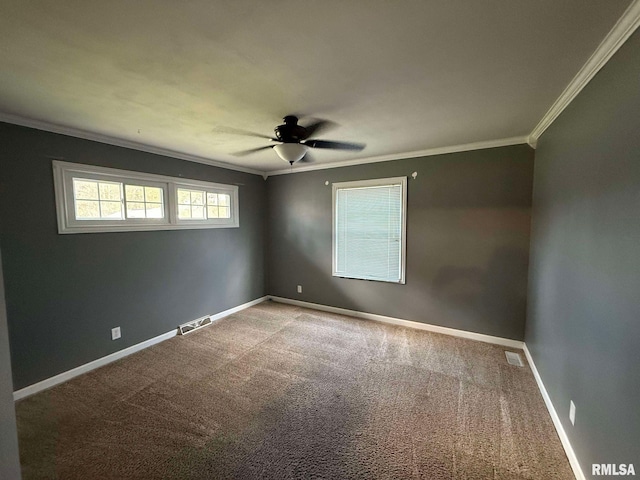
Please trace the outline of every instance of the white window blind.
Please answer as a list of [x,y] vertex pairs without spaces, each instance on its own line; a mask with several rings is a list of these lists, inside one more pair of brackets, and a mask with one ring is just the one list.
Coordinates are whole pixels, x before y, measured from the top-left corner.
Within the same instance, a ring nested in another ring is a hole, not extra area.
[[404,283],[406,181],[406,177],[353,182],[337,183],[333,185],[334,201],[334,239],[333,246],[334,276],[391,282]]

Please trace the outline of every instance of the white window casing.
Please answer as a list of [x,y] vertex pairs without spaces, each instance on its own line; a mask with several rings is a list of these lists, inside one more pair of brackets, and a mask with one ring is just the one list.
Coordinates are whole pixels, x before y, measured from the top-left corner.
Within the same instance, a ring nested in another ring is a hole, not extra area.
[[407,177],[396,177],[379,179],[337,183],[333,183],[333,213],[332,270],[333,276],[348,278],[380,281],[404,284],[406,266],[406,223]]
[[[233,228],[239,226],[238,186],[101,167],[65,162],[55,160],[53,164],[53,169],[58,229],[59,234],[138,231],[220,228]],[[204,192],[204,198],[217,202],[221,200],[224,208],[204,205],[205,214],[197,220],[179,218],[178,189],[199,191]],[[76,214],[82,210],[90,213],[83,217]],[[117,198],[117,184],[120,190],[121,197]],[[218,216],[210,219],[209,214]],[[118,201],[122,207],[117,208]]]

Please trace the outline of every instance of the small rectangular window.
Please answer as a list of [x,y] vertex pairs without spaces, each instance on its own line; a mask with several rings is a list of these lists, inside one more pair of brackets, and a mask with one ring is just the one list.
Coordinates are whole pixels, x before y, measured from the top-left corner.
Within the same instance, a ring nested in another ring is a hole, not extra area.
[[159,219],[164,218],[165,214],[164,203],[164,193],[163,189],[159,187],[155,187],[139,185],[126,185],[125,190],[126,212],[127,218],[136,218]]
[[230,218],[230,195],[225,194],[207,193],[207,212],[208,218]]
[[75,216],[77,220],[89,220],[120,219],[124,219],[122,204],[122,183],[102,181],[96,181],[88,179],[78,178],[73,178],[74,195],[75,205]]
[[55,161],[53,163],[59,233],[87,233],[92,232],[235,227],[239,226],[238,187],[214,183],[99,167]]
[[339,183],[333,184],[333,275],[341,277],[401,283],[405,283],[406,207],[406,177]]
[[206,218],[205,213],[206,212],[205,205],[205,191],[197,190],[177,189],[178,213],[178,219],[201,220]]
[[228,194],[209,192],[202,190],[191,190],[179,188],[177,191],[178,213],[178,218],[182,220],[226,219],[231,218],[231,211],[230,206],[232,197]]
[[177,223],[182,224],[196,224],[229,225],[234,223],[235,209],[234,205],[237,204],[236,195],[229,187],[215,186],[217,187],[208,187],[204,186],[197,188],[193,186],[176,184]]

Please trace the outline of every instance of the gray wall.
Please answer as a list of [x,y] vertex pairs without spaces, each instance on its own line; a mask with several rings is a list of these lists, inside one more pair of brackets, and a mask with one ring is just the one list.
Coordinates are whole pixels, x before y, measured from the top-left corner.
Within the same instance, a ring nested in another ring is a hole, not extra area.
[[[524,145],[507,147],[268,177],[269,262],[268,293],[273,295],[521,340],[524,334],[533,166],[533,149]],[[406,285],[332,277],[332,182],[410,175],[414,171],[419,172],[416,180],[409,178],[408,184]],[[303,294],[296,294],[297,284],[303,285]]]
[[[0,274],[0,479],[12,480],[20,478],[20,468],[15,411],[14,407],[11,370],[9,341],[5,306],[4,283]],[[2,262],[0,257],[0,273],[2,268]]]
[[[529,302],[526,342],[585,473],[590,477],[592,463],[635,463],[636,473],[640,467],[640,114],[640,34],[635,33],[577,97],[541,138],[536,154]],[[572,398],[577,407],[575,428],[568,420],[569,403]]]
[[[265,295],[264,228],[266,186],[262,177],[7,124],[0,124],[0,244],[2,248],[14,385],[18,389],[174,329],[179,324],[210,313],[216,313]],[[224,183],[239,184],[240,228],[61,235],[57,233],[51,158],[60,158],[67,161]],[[121,325],[122,339],[111,341],[110,328]]]

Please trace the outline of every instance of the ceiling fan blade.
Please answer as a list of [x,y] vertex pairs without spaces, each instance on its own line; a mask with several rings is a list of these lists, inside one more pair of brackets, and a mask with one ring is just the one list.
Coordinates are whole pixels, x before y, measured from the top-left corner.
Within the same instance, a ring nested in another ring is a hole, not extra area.
[[311,148],[330,149],[347,150],[360,151],[364,149],[366,145],[361,143],[341,142],[332,141],[316,140],[310,140],[303,143]]
[[268,149],[272,149],[274,145],[267,145],[269,146],[265,146],[246,150],[233,153],[232,155],[237,156],[244,156],[264,150]]
[[217,126],[212,129],[212,133],[230,134],[237,135],[250,136],[255,137],[262,138],[274,141],[278,141],[276,138],[242,129],[232,128],[234,127]]
[[322,132],[328,130],[338,125],[333,122],[325,120],[319,120],[305,127],[306,131],[306,138],[310,138],[321,133]]

